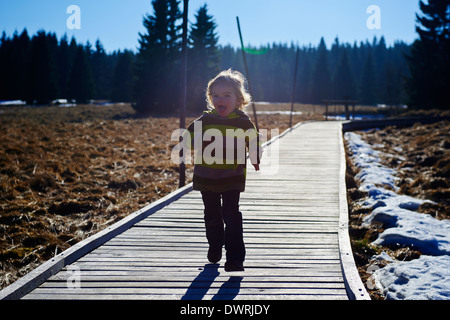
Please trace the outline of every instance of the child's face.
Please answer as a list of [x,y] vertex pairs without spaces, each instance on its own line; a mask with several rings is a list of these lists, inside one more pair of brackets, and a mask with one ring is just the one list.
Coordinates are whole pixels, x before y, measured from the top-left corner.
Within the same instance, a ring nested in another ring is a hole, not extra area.
[[238,100],[232,86],[226,83],[216,83],[211,89],[211,96],[212,102],[216,110],[220,116],[225,117],[232,112],[238,105]]

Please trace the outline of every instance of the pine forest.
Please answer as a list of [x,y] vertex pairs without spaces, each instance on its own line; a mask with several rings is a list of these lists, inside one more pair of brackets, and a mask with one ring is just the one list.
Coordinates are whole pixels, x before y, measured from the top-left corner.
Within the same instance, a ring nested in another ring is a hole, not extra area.
[[[142,20],[147,32],[143,34],[138,33],[139,45],[136,51],[128,50],[106,53],[99,38],[94,45],[78,43],[75,38],[69,40],[66,35],[58,39],[54,33],[42,30],[30,36],[26,29],[11,36],[3,34],[0,40],[0,100],[22,100],[29,104],[47,104],[56,99],[65,99],[83,104],[93,100],[120,102],[132,102],[137,111],[144,114],[174,113],[180,104],[179,96],[182,22],[179,0],[152,0],[153,14],[149,14]],[[427,71],[426,67],[419,70],[410,65],[421,59],[421,55],[433,42],[417,40],[413,45],[398,41],[391,46],[387,45],[384,38],[375,38],[358,43],[341,43],[338,36],[332,44],[326,44],[323,38],[318,40],[318,44],[299,47],[293,43],[273,43],[258,47],[249,45],[245,48],[249,71],[249,76],[255,101],[284,102],[291,101],[296,58],[298,50],[298,64],[295,93],[295,102],[320,105],[325,99],[346,99],[357,100],[360,105],[381,105],[397,106],[407,104],[427,108],[440,106],[440,101],[435,101],[430,106],[414,86],[420,87],[419,75],[414,77],[415,73]],[[206,5],[196,10],[195,19],[189,26],[187,107],[189,113],[194,114],[205,108],[204,93],[208,80],[221,70],[231,68],[245,73],[241,48],[218,45],[219,37],[215,30],[217,26]],[[439,40],[448,46],[448,35]],[[418,35],[426,37],[428,33],[424,30]],[[426,22],[427,12],[421,17]]]

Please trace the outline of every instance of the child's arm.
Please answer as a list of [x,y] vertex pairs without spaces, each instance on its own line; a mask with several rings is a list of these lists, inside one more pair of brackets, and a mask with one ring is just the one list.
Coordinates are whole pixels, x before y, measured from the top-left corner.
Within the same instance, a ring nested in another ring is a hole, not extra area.
[[249,156],[250,160],[256,171],[259,171],[260,167],[259,168],[260,161],[263,151],[261,143],[260,134],[254,128],[254,134],[249,140]]

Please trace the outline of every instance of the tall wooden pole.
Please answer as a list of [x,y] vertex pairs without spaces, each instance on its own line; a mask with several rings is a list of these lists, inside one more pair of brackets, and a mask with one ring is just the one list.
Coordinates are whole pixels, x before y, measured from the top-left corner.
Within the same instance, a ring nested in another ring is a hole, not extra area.
[[[186,125],[186,111],[187,89],[187,43],[188,21],[188,0],[184,0],[183,18],[183,22],[182,26],[183,30],[182,41],[182,47],[181,70],[181,82],[180,105],[180,129],[185,129]],[[180,154],[182,160],[180,164],[180,176],[179,187],[183,187],[185,184],[185,154]],[[185,152],[182,149],[181,153]]]
[[248,68],[247,60],[246,57],[246,53],[244,49],[244,44],[240,26],[239,17],[236,17],[239,34],[240,37],[241,47],[246,74],[248,85],[249,90],[252,97],[252,102],[251,102],[253,110],[255,121],[255,125],[258,132],[259,130],[255,105],[253,101],[253,94],[250,79]]
[[297,74],[299,55],[299,47],[297,47],[295,64],[294,75],[293,85],[291,101],[291,109],[290,118],[289,127],[292,127],[292,121],[293,113],[295,98],[295,94],[296,84]]

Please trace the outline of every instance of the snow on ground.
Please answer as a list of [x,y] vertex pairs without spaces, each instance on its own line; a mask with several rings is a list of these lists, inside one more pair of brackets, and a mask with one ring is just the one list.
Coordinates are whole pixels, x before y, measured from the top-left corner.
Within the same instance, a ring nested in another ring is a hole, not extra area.
[[344,135],[352,154],[352,162],[361,169],[356,178],[360,183],[359,189],[368,193],[368,198],[364,199],[361,205],[372,209],[372,213],[365,217],[364,222],[367,226],[376,221],[384,223],[386,229],[373,244],[380,245],[398,245],[420,250],[423,254],[419,259],[408,261],[398,261],[390,258],[391,263],[382,269],[376,270],[373,275],[376,284],[385,295],[387,299],[450,299],[450,220],[438,220],[428,215],[416,212],[420,205],[428,200],[417,199],[404,195],[399,195],[395,192],[399,188],[394,184],[398,179],[395,171],[381,164],[380,153],[362,140],[360,135],[349,132]]
[[387,299],[404,300],[448,300],[450,297],[450,278],[449,274],[450,262],[450,255],[435,256],[423,255],[418,259],[405,262],[394,262],[381,269],[375,271],[374,276],[377,287],[382,288]]
[[25,101],[19,100],[13,100],[3,101],[4,100],[0,101],[0,106],[4,106],[19,105],[25,105],[26,103]]

